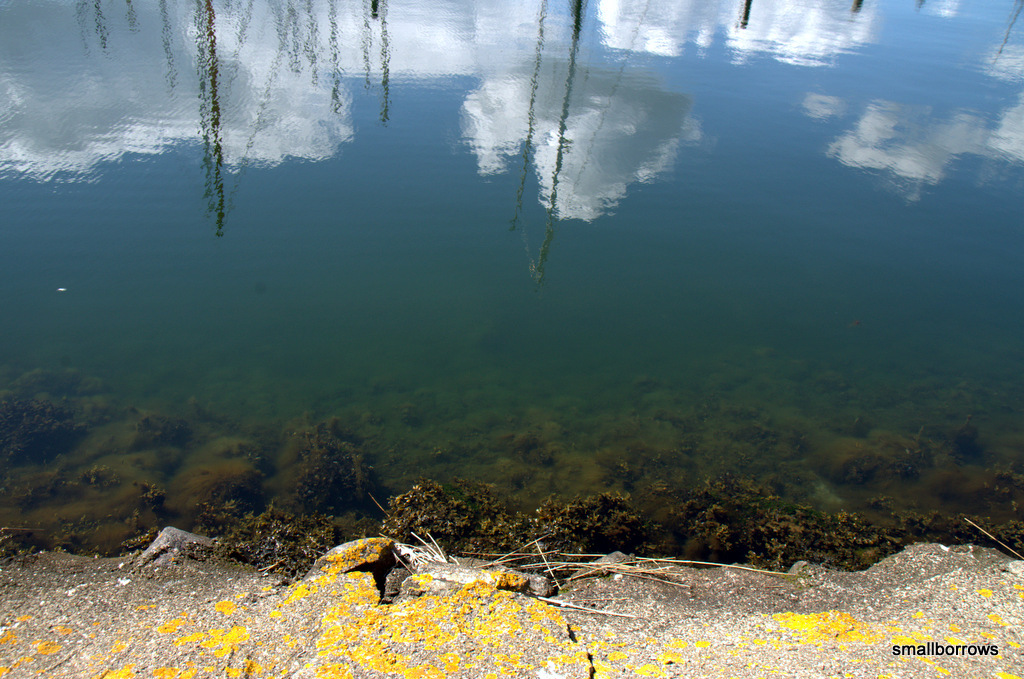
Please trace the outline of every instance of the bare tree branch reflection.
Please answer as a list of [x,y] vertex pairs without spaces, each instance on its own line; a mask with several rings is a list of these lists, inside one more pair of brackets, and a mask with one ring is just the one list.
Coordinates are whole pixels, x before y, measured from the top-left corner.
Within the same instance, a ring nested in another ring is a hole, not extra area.
[[221,122],[221,108],[218,88],[219,70],[216,41],[216,17],[212,0],[201,0],[202,4],[197,5],[198,66],[200,78],[200,119],[204,150],[203,165],[206,176],[205,196],[210,213],[215,216],[216,236],[222,236],[226,210],[226,205],[223,175],[224,155]]

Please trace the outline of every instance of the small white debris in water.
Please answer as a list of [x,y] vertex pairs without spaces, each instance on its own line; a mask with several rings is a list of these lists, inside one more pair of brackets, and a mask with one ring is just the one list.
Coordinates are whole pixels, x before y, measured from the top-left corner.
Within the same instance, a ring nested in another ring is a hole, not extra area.
[[66,292],[67,290],[67,289],[63,287],[60,287],[55,291],[60,292]]
[[130,579],[126,578],[119,578],[117,583],[121,586],[124,586],[130,583]]

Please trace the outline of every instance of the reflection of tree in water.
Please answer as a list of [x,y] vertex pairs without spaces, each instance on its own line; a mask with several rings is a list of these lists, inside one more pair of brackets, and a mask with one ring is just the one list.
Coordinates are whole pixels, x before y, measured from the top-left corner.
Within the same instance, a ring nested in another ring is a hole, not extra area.
[[387,21],[387,0],[369,0],[364,4],[363,19],[362,44],[362,56],[365,74],[364,87],[369,90],[372,86],[371,75],[373,69],[371,55],[373,43],[373,22],[379,23],[380,33],[381,107],[379,117],[381,123],[386,125],[390,117],[390,62],[391,50],[390,39]]
[[573,87],[576,73],[576,60],[578,55],[580,35],[583,22],[585,5],[584,0],[571,0],[573,23],[572,36],[564,94],[558,125],[556,157],[546,213],[545,236],[539,251],[536,261],[531,263],[531,273],[538,284],[543,283],[546,263],[554,237],[557,219],[556,210],[559,181],[568,144],[566,133]]
[[1013,12],[1011,13],[1005,33],[1004,38],[997,52],[996,58],[1000,57],[1009,41],[1009,40],[1014,27],[1024,7],[1024,0],[1016,0]]
[[174,62],[174,56],[172,46],[172,29],[170,15],[167,4],[167,0],[159,0],[159,9],[161,17],[161,40],[167,65],[167,73],[166,75],[170,89],[173,90],[177,82],[177,74]]
[[76,4],[76,14],[83,33],[87,31],[86,24],[87,26],[91,14],[94,30],[102,50],[106,50],[109,38],[109,31],[105,17],[99,0],[94,0],[90,2],[87,0],[79,0]]
[[[538,284],[543,284],[546,263],[555,234],[555,228],[558,218],[556,212],[559,179],[568,142],[566,134],[580,38],[585,8],[585,0],[571,0],[573,24],[572,37],[560,117],[558,123],[556,158],[546,212],[545,236],[536,258],[529,254],[529,248],[524,231],[523,236],[530,261],[530,274]],[[531,158],[534,154],[533,141],[536,122],[535,107],[542,59],[544,38],[544,23],[547,11],[547,1],[543,0],[538,15],[538,28],[533,72],[530,83],[530,92],[527,110],[527,135],[523,145],[523,160],[515,202],[515,208],[510,229],[516,230],[522,209],[522,199]]]
[[[178,66],[181,56],[175,48],[175,39],[186,36],[186,51],[195,50],[198,106],[198,131],[201,138],[205,201],[217,235],[222,236],[234,193],[238,191],[240,178],[253,159],[262,160],[259,139],[270,140],[269,148],[284,157],[297,153],[295,147],[287,147],[288,135],[274,134],[274,126],[295,119],[294,109],[282,100],[282,87],[292,86],[289,94],[296,94],[294,75],[305,73],[311,88],[297,91],[300,97],[315,93],[321,77],[329,77],[329,110],[333,116],[347,115],[347,101],[342,83],[342,37],[339,29],[337,0],[325,0],[326,26],[321,23],[320,7],[308,0],[290,0],[284,3],[264,5],[251,0],[220,6],[213,0],[195,0],[187,5],[161,0],[156,5],[169,94],[180,88]],[[76,19],[83,36],[94,35],[90,42],[106,52],[115,47],[109,22],[109,9],[96,0],[79,0],[75,7]],[[386,123],[389,113],[388,63],[390,56],[385,0],[368,0],[363,12],[369,22],[371,15],[381,26],[384,95],[380,119]],[[301,140],[310,144],[321,140],[315,135],[324,129],[322,120],[307,119],[292,135],[308,134]],[[126,0],[125,18],[130,32],[139,32],[139,18],[131,0]],[[269,27],[275,46],[268,51],[259,49],[262,39],[253,28]],[[195,29],[177,35],[176,18],[187,18]],[[254,18],[254,10],[269,13],[269,22]],[[217,16],[226,9],[231,12],[228,22]],[[269,55],[270,67],[265,69],[264,55]],[[340,129],[342,139],[347,138],[344,124]]]
[[533,71],[530,83],[530,92],[527,110],[527,132],[522,151],[522,166],[520,174],[520,181],[517,191],[515,203],[515,209],[511,224],[510,230],[515,230],[522,210],[522,200],[525,188],[529,167],[533,153],[533,139],[535,131],[536,121],[535,109],[544,42],[544,25],[547,9],[547,0],[542,0],[538,18],[538,29]]
[[203,165],[206,176],[205,198],[208,202],[209,213],[215,217],[216,235],[222,236],[226,212],[224,183],[223,178],[224,154],[221,124],[221,107],[218,89],[219,68],[216,44],[215,12],[212,0],[204,0],[203,5],[196,10],[197,26],[198,67],[200,74],[199,84],[201,133],[203,137],[204,156]]
[[[535,46],[527,77],[511,73],[489,79],[464,102],[464,134],[476,150],[481,174],[501,173],[504,164],[501,156],[515,157],[518,179],[510,229],[521,233],[532,277],[539,284],[544,282],[547,263],[559,222],[566,219],[594,220],[613,206],[624,196],[628,183],[647,181],[666,168],[685,129],[688,98],[660,91],[650,78],[627,68],[631,53],[626,53],[617,70],[581,65],[579,54],[586,7],[583,0],[570,4],[568,53],[545,54],[545,35],[548,30],[548,3],[542,2],[537,17]],[[540,180],[540,201],[544,211],[544,232],[540,246],[534,251],[530,246],[524,215],[523,200],[531,165]]]

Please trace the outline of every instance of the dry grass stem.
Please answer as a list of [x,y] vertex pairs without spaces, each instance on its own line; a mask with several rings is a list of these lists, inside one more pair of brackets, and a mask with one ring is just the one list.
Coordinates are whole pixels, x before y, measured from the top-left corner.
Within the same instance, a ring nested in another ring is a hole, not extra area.
[[537,596],[536,598],[552,605],[579,610],[586,612],[617,617],[632,618],[638,618],[639,616],[630,614],[620,613],[578,605],[556,599]]
[[964,521],[972,526],[997,543],[1019,559],[1024,560],[1024,556],[1014,550],[980,526],[964,516]]

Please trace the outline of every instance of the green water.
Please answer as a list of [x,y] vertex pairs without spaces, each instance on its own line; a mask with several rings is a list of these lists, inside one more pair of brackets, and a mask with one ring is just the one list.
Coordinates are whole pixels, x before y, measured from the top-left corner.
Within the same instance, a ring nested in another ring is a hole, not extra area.
[[[1021,3],[849,2],[482,3],[153,3],[17,1],[0,6],[0,397],[51,401],[70,409],[89,432],[66,451],[6,465],[0,524],[76,525],[107,545],[149,521],[191,521],[206,478],[259,469],[266,501],[292,492],[296,434],[328,420],[358,443],[385,496],[425,477],[484,480],[527,507],[550,494],[626,491],[642,502],[726,473],[754,476],[783,494],[829,509],[865,510],[873,497],[892,496],[900,507],[1016,519],[1024,483],[994,493],[996,471],[1024,474],[1024,316],[1024,31],[1016,22]],[[138,438],[146,415],[183,419],[192,433],[186,440],[153,442]],[[138,513],[142,483],[167,489],[166,514]],[[99,466],[117,477],[104,489],[79,480],[80,471]],[[924,453],[913,475],[892,472],[903,451]],[[872,472],[850,472],[850,463],[868,454],[886,462]],[[955,443],[966,422],[978,431],[966,453]]]

